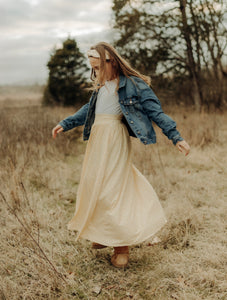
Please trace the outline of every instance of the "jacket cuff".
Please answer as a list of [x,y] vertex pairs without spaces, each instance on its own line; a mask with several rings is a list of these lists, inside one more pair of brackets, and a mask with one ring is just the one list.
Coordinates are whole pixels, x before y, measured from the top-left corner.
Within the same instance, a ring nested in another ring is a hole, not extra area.
[[175,146],[178,141],[183,141],[184,139],[179,135],[177,135],[173,137],[172,140],[172,141]]
[[66,125],[64,124],[64,120],[63,120],[59,122],[59,125],[62,126],[64,132],[68,130]]

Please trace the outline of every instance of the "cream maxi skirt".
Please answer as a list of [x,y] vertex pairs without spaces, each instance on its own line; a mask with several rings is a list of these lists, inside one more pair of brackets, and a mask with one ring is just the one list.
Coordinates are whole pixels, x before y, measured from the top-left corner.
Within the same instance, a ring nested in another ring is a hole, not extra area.
[[109,246],[126,246],[138,244],[146,240],[156,233],[166,222],[164,214],[158,198],[153,188],[149,182],[131,162],[131,144],[129,135],[126,127],[121,121],[121,116],[108,114],[96,114],[95,121],[92,127],[85,154],[79,187],[78,188],[75,213],[68,225],[68,229],[78,231],[77,239],[84,238],[94,242]]

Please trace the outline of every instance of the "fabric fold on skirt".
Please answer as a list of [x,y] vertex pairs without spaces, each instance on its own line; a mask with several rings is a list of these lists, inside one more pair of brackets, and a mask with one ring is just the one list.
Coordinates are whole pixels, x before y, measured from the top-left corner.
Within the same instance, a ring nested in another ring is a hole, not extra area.
[[75,214],[68,224],[68,229],[79,231],[76,240],[83,238],[109,246],[119,246],[134,245],[143,242],[153,235],[167,222],[162,208],[158,198],[152,186],[137,168],[131,163],[131,141],[126,127],[121,121],[122,117],[120,115],[100,114],[96,114],[95,121],[92,127],[90,136],[86,148],[77,195]]

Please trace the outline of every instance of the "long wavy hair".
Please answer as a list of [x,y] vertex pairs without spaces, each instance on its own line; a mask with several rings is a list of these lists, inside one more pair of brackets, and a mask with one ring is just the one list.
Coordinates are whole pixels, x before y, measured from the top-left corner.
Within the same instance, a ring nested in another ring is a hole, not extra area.
[[[113,72],[112,76],[113,78],[111,79],[117,78],[118,80],[118,87],[119,85],[119,75],[123,74],[127,77],[134,76],[141,78],[143,80],[149,85],[151,84],[151,79],[147,76],[142,74],[133,68],[131,66],[124,58],[119,55],[119,54],[113,46],[105,42],[100,42],[90,48],[91,50],[95,50],[99,53],[100,57],[100,67],[99,76],[97,76],[95,70],[92,68],[90,77],[94,84],[95,89],[98,89],[104,84],[106,71],[106,63],[111,63]],[[106,59],[106,52],[108,52],[110,59]]]

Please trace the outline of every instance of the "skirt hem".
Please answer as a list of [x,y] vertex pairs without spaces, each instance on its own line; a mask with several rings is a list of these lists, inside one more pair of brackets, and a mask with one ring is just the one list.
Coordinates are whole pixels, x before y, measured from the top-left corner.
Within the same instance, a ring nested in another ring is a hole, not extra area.
[[[167,222],[165,219],[164,224],[163,224],[158,227],[157,228],[154,232],[155,233],[150,234],[146,237],[141,239],[142,240],[137,241],[134,243],[127,243],[123,242],[119,243],[115,243],[105,242],[105,240],[97,239],[93,239],[88,236],[90,235],[87,235],[83,234],[79,236],[76,240],[77,241],[80,239],[84,239],[88,240],[92,242],[98,243],[109,247],[113,247],[130,246],[137,245],[142,243],[154,236],[154,235],[164,227]],[[76,229],[71,229],[67,228],[69,229],[67,230],[76,231]]]

